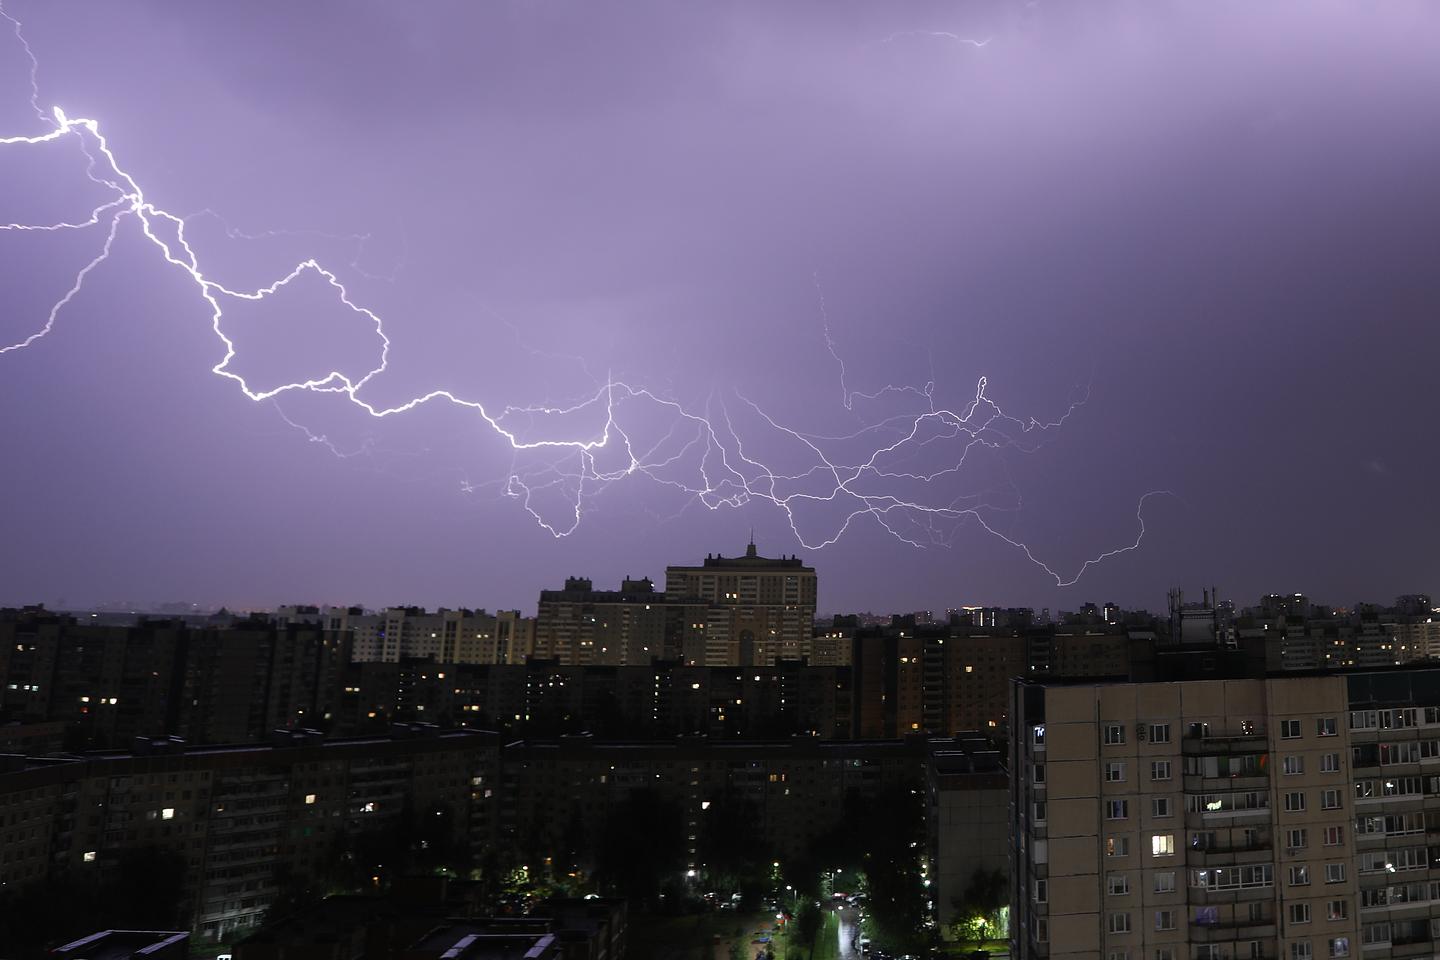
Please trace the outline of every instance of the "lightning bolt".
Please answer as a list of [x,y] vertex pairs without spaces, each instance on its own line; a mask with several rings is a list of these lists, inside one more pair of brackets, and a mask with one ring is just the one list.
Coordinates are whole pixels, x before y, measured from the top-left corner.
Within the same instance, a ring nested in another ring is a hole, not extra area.
[[[187,227],[196,220],[213,216],[231,239],[319,236],[355,244],[350,269],[357,273],[369,235],[334,235],[311,231],[240,232],[207,209],[182,218],[156,205],[120,163],[98,121],[42,108],[38,62],[18,21],[0,6],[0,18],[9,23],[29,63],[30,103],[45,132],[0,138],[0,147],[20,149],[64,141],[75,143],[89,162],[84,175],[107,196],[86,218],[46,223],[4,222],[0,231],[95,233],[104,239],[33,333],[0,348],[0,356],[30,348],[47,336],[94,271],[107,261],[122,230],[133,227],[167,263],[187,278],[207,312],[221,355],[210,372],[233,383],[249,401],[272,403],[285,423],[343,458],[371,449],[347,450],[287,416],[277,402],[288,394],[335,395],[376,420],[397,417],[432,404],[448,404],[474,416],[509,446],[510,466],[502,479],[493,483],[460,482],[465,493],[496,485],[557,539],[573,533],[583,521],[585,505],[614,483],[639,475],[713,511],[763,502],[782,511],[798,544],[815,551],[837,543],[857,521],[869,520],[912,547],[950,546],[968,521],[1022,554],[1059,586],[1073,585],[1090,567],[1139,548],[1146,532],[1143,513],[1148,500],[1169,491],[1148,491],[1136,505],[1137,534],[1130,543],[1099,553],[1068,576],[1037,557],[1029,545],[1001,530],[994,515],[1020,509],[1018,491],[1010,490],[1010,506],[993,503],[991,489],[953,491],[973,452],[991,450],[1034,451],[1088,399],[1088,388],[1052,421],[1013,416],[991,398],[983,376],[969,401],[954,409],[936,404],[934,377],[922,386],[887,385],[871,393],[851,390],[844,361],[832,335],[818,271],[813,276],[826,348],[838,366],[843,407],[856,415],[857,401],[908,403],[913,409],[876,418],[847,435],[822,435],[787,424],[736,391],[734,411],[726,397],[713,394],[697,409],[608,374],[570,405],[490,405],[448,389],[436,388],[395,405],[374,404],[363,391],[388,369],[391,342],[382,317],[355,299],[337,272],[308,257],[268,285],[236,290],[210,275],[187,238]],[[231,368],[238,347],[224,326],[230,304],[264,302],[303,278],[317,279],[380,343],[373,367],[356,377],[334,369],[307,379],[262,389]],[[802,464],[782,469],[756,452],[757,440],[735,417],[744,413]],[[534,425],[598,414],[602,424],[559,438],[530,439]],[[801,515],[817,507],[838,509],[839,520],[818,536],[805,533]],[[990,43],[940,31],[902,31],[885,38],[926,37],[982,47]],[[647,416],[669,425],[655,439],[638,440]],[[542,502],[557,495],[566,506],[557,517]]]
[[978,49],[986,47],[993,41],[994,37],[987,37],[981,41],[948,31],[907,30],[894,32],[883,38],[880,42],[886,44],[892,43],[898,40],[915,38],[937,40],[965,45]]

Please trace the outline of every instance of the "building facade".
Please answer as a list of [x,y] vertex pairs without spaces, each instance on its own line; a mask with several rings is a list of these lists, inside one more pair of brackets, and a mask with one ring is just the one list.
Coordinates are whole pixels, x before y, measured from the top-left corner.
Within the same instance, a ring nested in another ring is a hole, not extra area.
[[1294,960],[1431,956],[1440,948],[1440,847],[1426,844],[1430,828],[1440,831],[1440,669],[1418,669],[1158,683],[1014,683],[1012,706],[1017,722],[1012,745],[1012,944],[1014,956],[1135,960]]
[[190,748],[175,740],[142,741],[134,751],[52,759],[9,757],[0,768],[0,887],[54,880],[67,871],[104,876],[127,851],[153,847],[183,862],[184,911],[202,940],[214,940],[257,925],[288,877],[315,876],[339,839],[408,829],[415,818],[429,820],[439,812],[450,843],[477,853],[495,837],[499,750],[497,736],[473,731],[443,733],[418,727],[400,727],[391,737],[325,741],[301,733],[269,746]]
[[705,665],[770,665],[781,659],[799,659],[809,654],[814,631],[817,590],[816,570],[803,564],[797,556],[770,558],[759,556],[753,541],[742,557],[707,556],[700,566],[669,566],[666,571],[666,595],[673,598],[694,598],[708,603],[710,610],[706,628]]

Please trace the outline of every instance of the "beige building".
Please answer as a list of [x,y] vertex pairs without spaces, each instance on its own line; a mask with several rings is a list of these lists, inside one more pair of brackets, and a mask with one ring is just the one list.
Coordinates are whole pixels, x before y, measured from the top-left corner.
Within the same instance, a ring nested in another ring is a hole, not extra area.
[[326,613],[327,623],[332,631],[349,631],[353,634],[351,659],[355,662],[395,662],[411,658],[429,659],[439,663],[511,664],[522,663],[534,651],[536,623],[534,619],[520,616],[519,611],[498,611],[493,615],[484,610],[439,610],[433,613],[415,607],[397,607],[373,614],[339,609]]
[[1433,804],[1440,815],[1440,671],[1396,672],[1152,683],[1052,683],[1017,681],[1013,687],[1012,803],[1012,953],[1017,957],[1063,957],[1078,960],[1296,960],[1433,956],[1431,920],[1440,929],[1440,882],[1430,882],[1424,808]]
[[1389,623],[1385,625],[1395,641],[1396,661],[1405,662],[1428,659],[1440,659],[1440,619],[1432,617],[1405,622]]
[[665,595],[656,592],[649,578],[623,580],[619,590],[595,590],[589,578],[567,578],[563,590],[542,590],[538,605],[533,655],[542,659],[553,659],[563,665],[647,665],[654,660],[665,659],[679,644],[675,640],[688,626],[692,632],[703,632],[704,605],[695,612],[667,602]]
[[707,556],[701,566],[667,566],[665,592],[670,601],[694,598],[710,605],[705,631],[705,659],[702,665],[773,665],[778,659],[797,659],[811,654],[818,582],[814,568],[803,565],[798,557],[767,558],[759,556],[753,541],[742,557]]

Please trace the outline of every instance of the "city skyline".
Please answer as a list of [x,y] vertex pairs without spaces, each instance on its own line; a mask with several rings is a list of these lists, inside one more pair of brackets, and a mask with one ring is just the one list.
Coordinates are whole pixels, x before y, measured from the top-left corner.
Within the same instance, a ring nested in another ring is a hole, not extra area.
[[[639,4],[620,17],[564,5],[504,12],[369,4],[254,11],[6,2],[0,40],[0,157],[10,178],[0,225],[76,224],[98,209],[100,228],[0,229],[1,344],[0,397],[12,467],[0,603],[174,598],[254,610],[296,601],[513,608],[574,573],[607,583],[734,546],[749,528],[767,555],[799,554],[823,573],[822,611],[941,609],[965,603],[1072,610],[1087,600],[1153,608],[1172,584],[1216,584],[1237,601],[1286,587],[1342,602],[1434,589],[1440,565],[1418,532],[1440,520],[1427,484],[1435,462],[1423,397],[1440,293],[1432,274],[1435,131],[1413,120],[1436,112],[1435,13],[1425,7],[1279,4],[1260,11],[990,4],[879,10],[861,4],[691,11]],[[114,246],[67,296],[111,224]]]

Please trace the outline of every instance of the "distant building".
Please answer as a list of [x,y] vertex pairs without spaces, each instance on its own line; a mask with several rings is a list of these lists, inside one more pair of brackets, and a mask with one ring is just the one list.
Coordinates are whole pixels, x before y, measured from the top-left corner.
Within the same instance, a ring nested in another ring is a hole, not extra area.
[[822,636],[816,645],[815,614],[816,574],[794,557],[768,558],[759,556],[752,542],[743,557],[708,556],[700,567],[668,566],[664,592],[657,591],[650,578],[624,579],[618,590],[596,590],[590,578],[568,577],[562,590],[542,590],[537,613],[533,656],[567,665],[642,665],[654,660],[674,660],[689,666],[772,666],[781,661],[806,659],[826,666],[847,664],[849,652],[839,635]]
[[705,665],[770,665],[781,659],[798,659],[807,655],[814,630],[817,589],[816,571],[793,556],[776,558],[760,557],[752,541],[743,556],[729,558],[719,555],[707,556],[701,566],[669,566],[666,571],[666,596],[678,598],[697,598],[711,605],[706,627]]
[[443,663],[521,663],[533,653],[535,620],[519,616],[519,611],[499,611],[492,615],[484,610],[439,610],[433,613],[414,607],[394,607],[374,615],[356,609],[332,611],[327,626],[333,631],[350,631],[353,635],[353,660],[359,662],[398,662],[405,659],[427,659]]
[[689,662],[702,654],[709,611],[708,603],[686,600],[657,592],[649,578],[623,580],[619,590],[596,590],[588,578],[567,578],[563,589],[542,591],[539,599],[533,653],[536,658],[553,659],[564,665],[645,665],[656,659],[684,659]]

